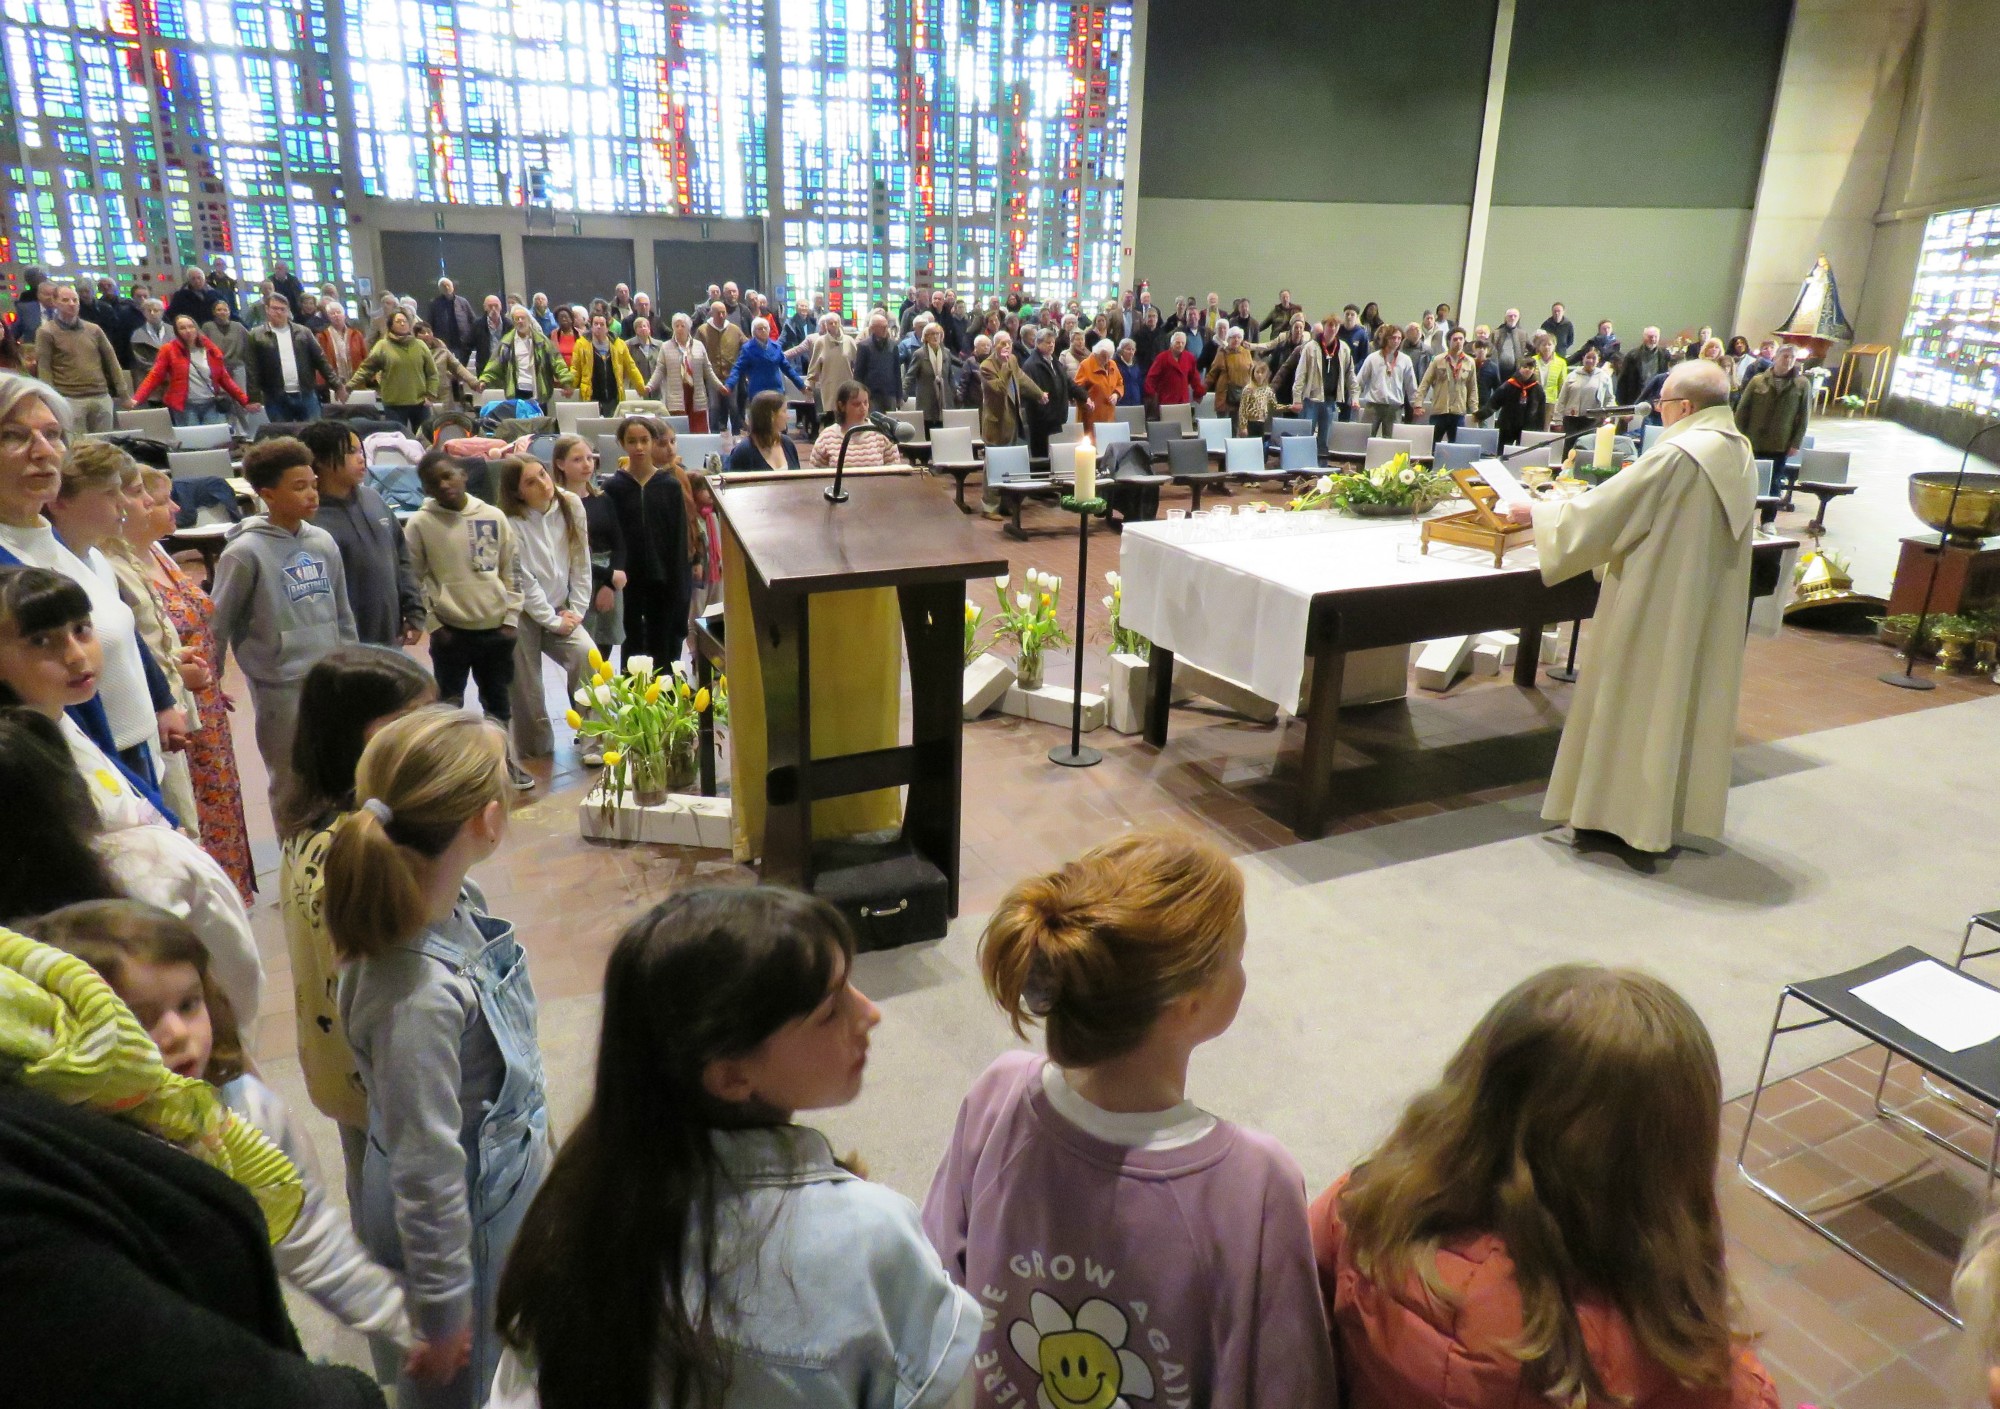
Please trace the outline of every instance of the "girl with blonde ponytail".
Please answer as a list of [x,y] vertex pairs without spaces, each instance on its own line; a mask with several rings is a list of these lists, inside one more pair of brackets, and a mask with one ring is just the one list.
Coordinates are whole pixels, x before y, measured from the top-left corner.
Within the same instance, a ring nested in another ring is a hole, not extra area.
[[397,1402],[406,1409],[469,1409],[483,1402],[499,1358],[494,1306],[501,1266],[551,1160],[533,988],[511,924],[487,913],[483,895],[466,873],[496,850],[505,834],[509,788],[505,737],[493,723],[449,706],[427,706],[395,718],[376,733],[361,755],[354,788],[358,806],[335,824],[325,863],[325,923],[335,948],[346,962],[339,981],[339,1009],[367,1098],[367,1145],[362,1166],[359,1232],[371,1255],[403,1276],[421,1345],[403,1367]]
[[923,1224],[954,1280],[980,1296],[988,1312],[977,1355],[980,1409],[1023,1403],[1093,1405],[1182,1402],[1244,1406],[1336,1404],[1340,1396],[1310,1247],[1302,1173],[1276,1141],[1207,1113],[1185,1098],[1192,1050],[1229,1029],[1245,993],[1243,882],[1230,861],[1208,844],[1183,835],[1138,831],[1096,848],[1058,871],[1017,884],[989,921],[978,954],[987,989],[1020,1035],[1034,1022],[1046,1028],[1048,1059],[1026,1050],[1001,1056],[961,1103],[956,1131],[924,1204]]

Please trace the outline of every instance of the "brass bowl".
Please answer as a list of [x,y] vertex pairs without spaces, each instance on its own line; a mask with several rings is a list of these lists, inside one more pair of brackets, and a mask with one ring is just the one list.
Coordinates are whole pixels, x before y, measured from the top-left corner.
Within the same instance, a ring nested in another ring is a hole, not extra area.
[[1925,525],[1946,535],[1955,544],[1976,548],[1984,538],[2000,533],[2000,473],[1967,471],[1954,508],[1951,501],[1958,476],[1955,471],[1931,471],[1912,474],[1908,485],[1911,510]]

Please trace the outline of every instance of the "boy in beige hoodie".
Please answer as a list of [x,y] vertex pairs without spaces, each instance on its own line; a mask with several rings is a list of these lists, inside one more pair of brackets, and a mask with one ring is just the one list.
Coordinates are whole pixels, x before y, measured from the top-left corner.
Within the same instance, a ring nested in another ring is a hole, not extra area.
[[[462,707],[469,675],[475,684],[484,713],[505,727],[509,724],[517,624],[524,597],[517,584],[516,546],[511,526],[501,510],[467,493],[465,471],[441,451],[432,450],[418,463],[418,476],[428,498],[404,526],[412,567],[428,603],[431,661],[441,700]],[[510,778],[518,789],[532,788],[535,780],[509,756]]]

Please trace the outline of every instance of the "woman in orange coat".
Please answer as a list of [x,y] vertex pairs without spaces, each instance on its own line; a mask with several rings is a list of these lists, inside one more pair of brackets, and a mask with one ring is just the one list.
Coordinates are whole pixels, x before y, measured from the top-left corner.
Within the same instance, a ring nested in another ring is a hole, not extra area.
[[1115,420],[1115,410],[1124,394],[1124,377],[1115,360],[1115,345],[1107,339],[1098,342],[1090,355],[1080,362],[1074,378],[1075,386],[1089,397],[1080,412],[1079,419],[1087,426]]
[[1659,980],[1633,972],[1570,964],[1528,978],[1496,1004],[1449,1062],[1439,1085],[1413,1099],[1385,1145],[1313,1203],[1309,1219],[1349,1409],[1508,1409],[1531,1403],[1586,1409],[1779,1409],[1776,1387],[1733,1324],[1716,1184],[1721,1078],[1709,1034],[1685,1000]]

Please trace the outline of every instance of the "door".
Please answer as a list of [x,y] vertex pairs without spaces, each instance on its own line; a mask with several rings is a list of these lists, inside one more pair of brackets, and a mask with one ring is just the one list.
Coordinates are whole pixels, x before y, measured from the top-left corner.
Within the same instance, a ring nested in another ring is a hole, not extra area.
[[538,292],[547,294],[552,305],[565,303],[587,306],[594,298],[610,298],[617,283],[634,283],[634,243],[628,239],[589,238],[570,236],[526,236],[523,241],[528,297]]
[[758,242],[679,240],[654,240],[656,282],[655,303],[669,312],[692,312],[705,295],[708,285],[736,281],[740,290],[759,289],[760,258]]
[[437,279],[448,276],[477,312],[485,295],[502,293],[501,241],[499,235],[451,234],[432,232],[384,231],[381,236],[382,267],[376,295],[386,291],[415,298],[422,311],[437,294]]

